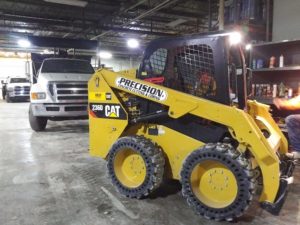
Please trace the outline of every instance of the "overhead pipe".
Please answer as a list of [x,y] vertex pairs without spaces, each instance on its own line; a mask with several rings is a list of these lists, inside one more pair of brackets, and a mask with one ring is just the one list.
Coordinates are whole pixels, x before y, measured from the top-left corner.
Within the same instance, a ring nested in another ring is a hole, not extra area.
[[140,1],[139,1],[131,6],[121,11],[122,12],[126,12],[132,9],[133,9],[147,1],[149,0],[142,0]]
[[208,0],[208,30],[211,31],[212,25],[212,13],[211,6],[212,8],[211,0]]
[[[157,11],[170,5],[174,3],[180,0],[166,0],[153,8],[145,12],[131,20],[121,25],[122,26],[126,26],[131,24],[131,23],[150,15],[151,15]],[[107,34],[113,31],[111,30],[104,32],[91,38],[91,40],[94,40]]]
[[266,34],[265,41],[270,41],[270,23],[271,7],[271,2],[272,1],[268,0],[266,2]]
[[[54,30],[46,27],[40,27],[42,28],[32,26],[28,27],[24,27],[19,25],[4,25],[6,26],[0,25],[0,29],[6,28],[13,29],[22,29],[30,31],[40,31],[51,32],[51,31],[59,33],[64,33],[68,32],[69,34],[73,34],[77,35],[83,33],[80,31],[76,31],[72,30],[72,31],[64,29],[58,29]],[[164,35],[165,36],[169,36],[174,35],[174,33],[168,32],[169,33],[158,31],[138,30],[129,30],[125,28],[114,28],[103,26],[102,25],[101,29],[109,31],[121,32],[128,33],[147,34],[151,34],[160,36]],[[91,35],[90,31],[88,34],[89,35]]]
[[219,30],[224,30],[224,13],[225,1],[223,0],[219,0],[219,17],[218,15],[219,19]]

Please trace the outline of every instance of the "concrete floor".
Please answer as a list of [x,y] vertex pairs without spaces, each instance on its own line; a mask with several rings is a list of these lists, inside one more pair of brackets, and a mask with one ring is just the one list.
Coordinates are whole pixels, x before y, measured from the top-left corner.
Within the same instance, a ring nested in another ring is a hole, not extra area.
[[[105,163],[102,159],[90,157],[88,153],[88,121],[50,122],[45,132],[35,133],[29,127],[27,115],[29,103],[6,103],[0,100],[0,225],[95,225],[116,224],[120,225],[131,224],[162,224],[166,225],[203,224],[207,225],[224,224],[228,222],[219,222],[209,221],[197,216],[188,207],[180,192],[180,186],[178,182],[168,182],[153,197],[142,200],[128,199],[118,194],[111,185],[106,175]],[[299,208],[300,198],[300,171],[298,167],[295,174],[295,183],[290,187],[290,191],[280,216],[275,217],[260,209],[257,203],[253,204],[247,212],[236,224],[252,224],[293,225],[300,224],[300,213]]]

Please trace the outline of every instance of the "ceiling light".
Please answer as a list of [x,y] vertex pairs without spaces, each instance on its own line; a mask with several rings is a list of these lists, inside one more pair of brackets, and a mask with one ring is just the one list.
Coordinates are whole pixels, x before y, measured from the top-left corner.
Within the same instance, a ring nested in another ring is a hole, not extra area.
[[127,42],[128,47],[132,48],[136,48],[139,47],[139,43],[138,40],[134,39],[129,39]]
[[100,51],[98,54],[99,57],[103,59],[108,59],[112,58],[112,53],[105,51]]
[[252,45],[250,44],[246,44],[245,48],[246,50],[250,50],[252,47]]
[[27,48],[31,46],[31,44],[28,40],[22,39],[18,41],[18,44],[20,47]]
[[229,36],[230,44],[232,45],[240,43],[242,41],[242,37],[241,33],[237,32],[233,32],[231,33],[230,34],[230,38]]
[[81,7],[87,7],[85,6],[89,3],[87,1],[79,0],[43,0],[46,2],[54,3],[58,4],[62,4],[67,5]]

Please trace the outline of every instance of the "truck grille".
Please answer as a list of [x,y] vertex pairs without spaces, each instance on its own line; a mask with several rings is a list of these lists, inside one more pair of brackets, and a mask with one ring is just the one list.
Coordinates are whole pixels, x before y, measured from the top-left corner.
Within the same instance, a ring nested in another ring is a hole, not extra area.
[[88,101],[88,97],[87,82],[63,82],[59,83],[53,83],[49,84],[49,90],[57,102],[72,103],[76,102],[80,102],[84,103]]
[[30,86],[16,86],[15,85],[14,90],[15,95],[29,95],[30,91]]

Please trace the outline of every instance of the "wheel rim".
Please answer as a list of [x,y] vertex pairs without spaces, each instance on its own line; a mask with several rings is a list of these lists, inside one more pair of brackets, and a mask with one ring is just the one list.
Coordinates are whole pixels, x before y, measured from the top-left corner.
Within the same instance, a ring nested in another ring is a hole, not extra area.
[[223,208],[228,206],[233,203],[237,196],[238,191],[238,187],[236,177],[228,167],[221,163],[217,161],[213,160],[207,160],[199,164],[196,165],[191,174],[190,180],[193,192],[200,201],[209,207],[214,208]]
[[142,156],[136,152],[131,149],[127,148],[125,148],[119,151],[118,151],[115,157],[114,164],[114,168],[117,179],[125,186],[129,187],[130,188],[135,188],[141,185],[142,185],[145,180],[146,176],[146,165]]

